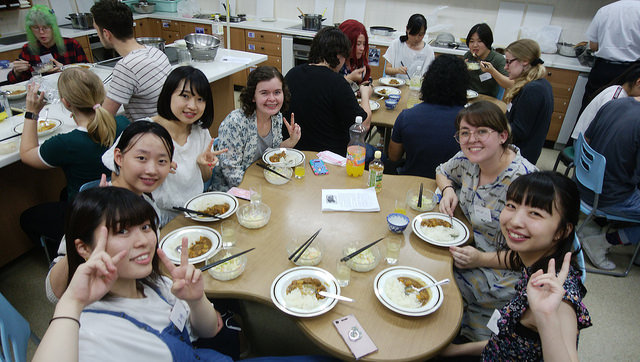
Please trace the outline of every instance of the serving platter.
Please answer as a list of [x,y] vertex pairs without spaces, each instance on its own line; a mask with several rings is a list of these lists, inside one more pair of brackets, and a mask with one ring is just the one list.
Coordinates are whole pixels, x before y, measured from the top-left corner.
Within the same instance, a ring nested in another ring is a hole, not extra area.
[[63,70],[71,68],[80,68],[89,69],[94,67],[95,65],[91,63],[75,63],[71,64],[63,65],[61,69]]
[[327,292],[340,295],[340,287],[336,279],[332,274],[325,270],[317,267],[309,266],[302,266],[286,270],[277,276],[274,280],[271,286],[270,291],[271,298],[275,306],[284,312],[290,315],[300,317],[312,317],[324,314],[330,310],[338,303],[338,299],[326,298],[321,301],[318,306],[307,310],[288,306],[285,300],[286,290],[293,280],[310,277],[315,278],[321,281],[326,288]]
[[433,313],[442,305],[444,295],[440,285],[430,288],[429,291],[431,296],[428,302],[424,305],[418,308],[411,308],[400,305],[393,301],[386,291],[385,285],[388,280],[392,278],[404,277],[408,277],[421,282],[425,285],[437,282],[437,280],[429,274],[419,269],[406,266],[396,266],[382,270],[375,278],[373,284],[374,293],[380,302],[389,309],[397,313],[408,316],[424,316]]
[[[295,149],[289,148],[277,148],[275,149],[269,149],[262,155],[262,159],[264,163],[272,165],[284,164],[290,167],[294,167],[301,164],[305,162],[305,155],[300,151]],[[284,159],[277,162],[270,161],[269,158],[275,154],[285,151],[285,155]]]
[[8,85],[0,87],[0,90],[5,91],[12,92],[19,92],[15,94],[10,94],[6,96],[10,100],[14,100],[19,99],[26,96],[27,92],[27,89],[25,85]]
[[[46,136],[55,132],[61,127],[62,123],[60,120],[56,119],[48,118],[50,119],[47,119],[48,122],[55,123],[55,126],[51,128],[37,133],[38,137]],[[22,122],[14,127],[14,132],[18,133],[22,133],[23,131],[24,126],[24,122]],[[39,123],[44,121],[44,119],[42,119],[38,120],[38,124]]]
[[385,86],[398,87],[399,87],[405,84],[405,80],[399,78],[391,77],[384,77],[379,79],[379,82]]
[[402,93],[401,90],[394,87],[384,86],[379,86],[374,88],[374,93],[378,95],[379,96],[386,98],[391,94],[396,94],[400,95]]
[[452,218],[453,224],[453,229],[457,232],[458,236],[449,241],[445,241],[434,239],[428,236],[421,225],[422,219],[437,218],[449,222],[450,218],[448,215],[436,212],[428,212],[417,215],[413,220],[411,224],[413,232],[421,239],[433,245],[444,247],[463,245],[468,240],[470,235],[467,226],[460,220],[454,217]]
[[[225,219],[234,214],[237,210],[239,206],[239,203],[236,197],[225,192],[214,191],[212,192],[207,192],[196,196],[186,202],[184,207],[192,210],[203,211],[207,208],[217,204],[222,204],[227,203],[230,205],[230,209],[226,212],[217,216],[221,219]],[[219,219],[211,217],[197,215],[184,212],[185,217],[190,218],[196,221],[205,222],[210,222],[219,220]]]
[[209,258],[214,256],[222,247],[222,239],[218,231],[208,227],[202,226],[190,226],[177,229],[164,236],[160,242],[159,246],[165,253],[170,260],[175,264],[180,264],[180,252],[182,240],[183,237],[187,237],[189,241],[190,246],[203,236],[211,240],[212,246],[207,252],[200,256],[188,259],[189,264],[194,264],[206,261]]

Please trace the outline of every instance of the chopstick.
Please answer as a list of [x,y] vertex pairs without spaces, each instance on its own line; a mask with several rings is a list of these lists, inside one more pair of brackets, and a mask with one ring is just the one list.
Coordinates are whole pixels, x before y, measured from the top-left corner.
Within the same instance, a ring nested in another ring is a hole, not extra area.
[[292,261],[297,262],[298,258],[303,254],[306,249],[317,236],[322,229],[321,227],[320,229],[315,232],[311,237],[302,244],[290,255],[288,259],[291,260],[295,257],[298,252],[300,252],[300,254]]
[[22,135],[22,133],[18,133],[16,134],[15,134],[11,136],[1,139],[0,138],[0,142],[4,142],[3,141],[11,139]]
[[236,254],[217,261],[210,264],[204,266],[200,268],[201,271],[205,271],[209,269],[217,266],[225,262],[235,258],[251,251],[255,249],[256,248],[252,248]]
[[[409,79],[410,81],[411,79],[411,78],[409,74],[408,75],[408,70],[406,70],[405,73]],[[401,61],[401,66],[405,67],[405,64],[404,66],[403,61]]]
[[277,175],[290,181],[292,179],[288,177],[283,175],[276,171],[272,169],[267,166],[260,163],[256,163],[258,166],[271,172]]
[[417,206],[417,208],[421,208],[422,207],[422,203],[423,187],[423,183],[421,183],[419,191]]
[[219,220],[223,219],[220,216],[203,212],[182,207],[180,207],[174,206],[173,209],[180,211],[208,217],[212,217],[217,219]]
[[384,239],[384,237],[383,237],[365,246],[346,256],[340,259],[340,261],[345,262],[349,260],[367,249]]
[[103,80],[103,84],[106,85],[111,79],[113,75],[113,73],[111,73]]

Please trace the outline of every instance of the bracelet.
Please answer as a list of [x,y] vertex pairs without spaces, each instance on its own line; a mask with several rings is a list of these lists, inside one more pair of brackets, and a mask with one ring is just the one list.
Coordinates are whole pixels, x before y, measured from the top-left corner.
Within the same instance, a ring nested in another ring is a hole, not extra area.
[[81,327],[80,321],[78,319],[68,316],[57,316],[59,317],[54,317],[50,320],[49,324],[55,320],[64,319],[72,320],[76,322],[77,323],[79,328]]
[[26,119],[30,119],[38,121],[39,115],[32,112],[27,111],[26,113],[25,111],[24,118]]
[[455,191],[454,187],[452,185],[448,185],[446,186],[441,190],[441,194],[444,195],[444,191],[448,188],[450,188]]

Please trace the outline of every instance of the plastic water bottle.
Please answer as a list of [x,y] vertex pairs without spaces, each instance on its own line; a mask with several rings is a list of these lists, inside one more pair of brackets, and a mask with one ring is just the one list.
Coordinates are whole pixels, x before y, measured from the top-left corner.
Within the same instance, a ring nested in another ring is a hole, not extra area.
[[422,71],[421,66],[417,66],[416,70],[412,73],[409,82],[409,86],[410,90],[409,97],[407,101],[407,109],[412,107],[420,102],[420,91],[422,83]]
[[220,43],[219,48],[224,48],[224,27],[220,20],[220,18],[219,14],[216,14],[214,19],[212,28],[213,36],[220,40]]
[[353,125],[349,128],[350,136],[350,141],[347,148],[347,162],[346,167],[347,175],[354,177],[358,177],[364,174],[364,164],[366,152],[364,139],[365,133],[365,128],[362,124],[362,116],[357,116]]
[[382,182],[384,167],[384,165],[381,159],[381,151],[375,151],[374,160],[369,163],[369,178],[368,187],[375,187],[376,192],[380,192],[382,187]]

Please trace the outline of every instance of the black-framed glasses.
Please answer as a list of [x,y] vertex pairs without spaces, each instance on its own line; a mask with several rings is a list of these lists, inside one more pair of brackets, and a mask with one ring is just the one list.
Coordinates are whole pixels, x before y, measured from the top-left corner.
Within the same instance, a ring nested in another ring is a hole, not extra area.
[[464,130],[457,131],[454,136],[454,138],[458,143],[462,144],[466,144],[470,139],[473,134],[476,140],[480,141],[484,141],[488,138],[490,134],[497,131],[487,128],[479,128],[474,131]]
[[508,64],[508,66],[515,61],[519,60],[516,58],[510,59],[510,60],[505,58],[505,62],[507,66]]

